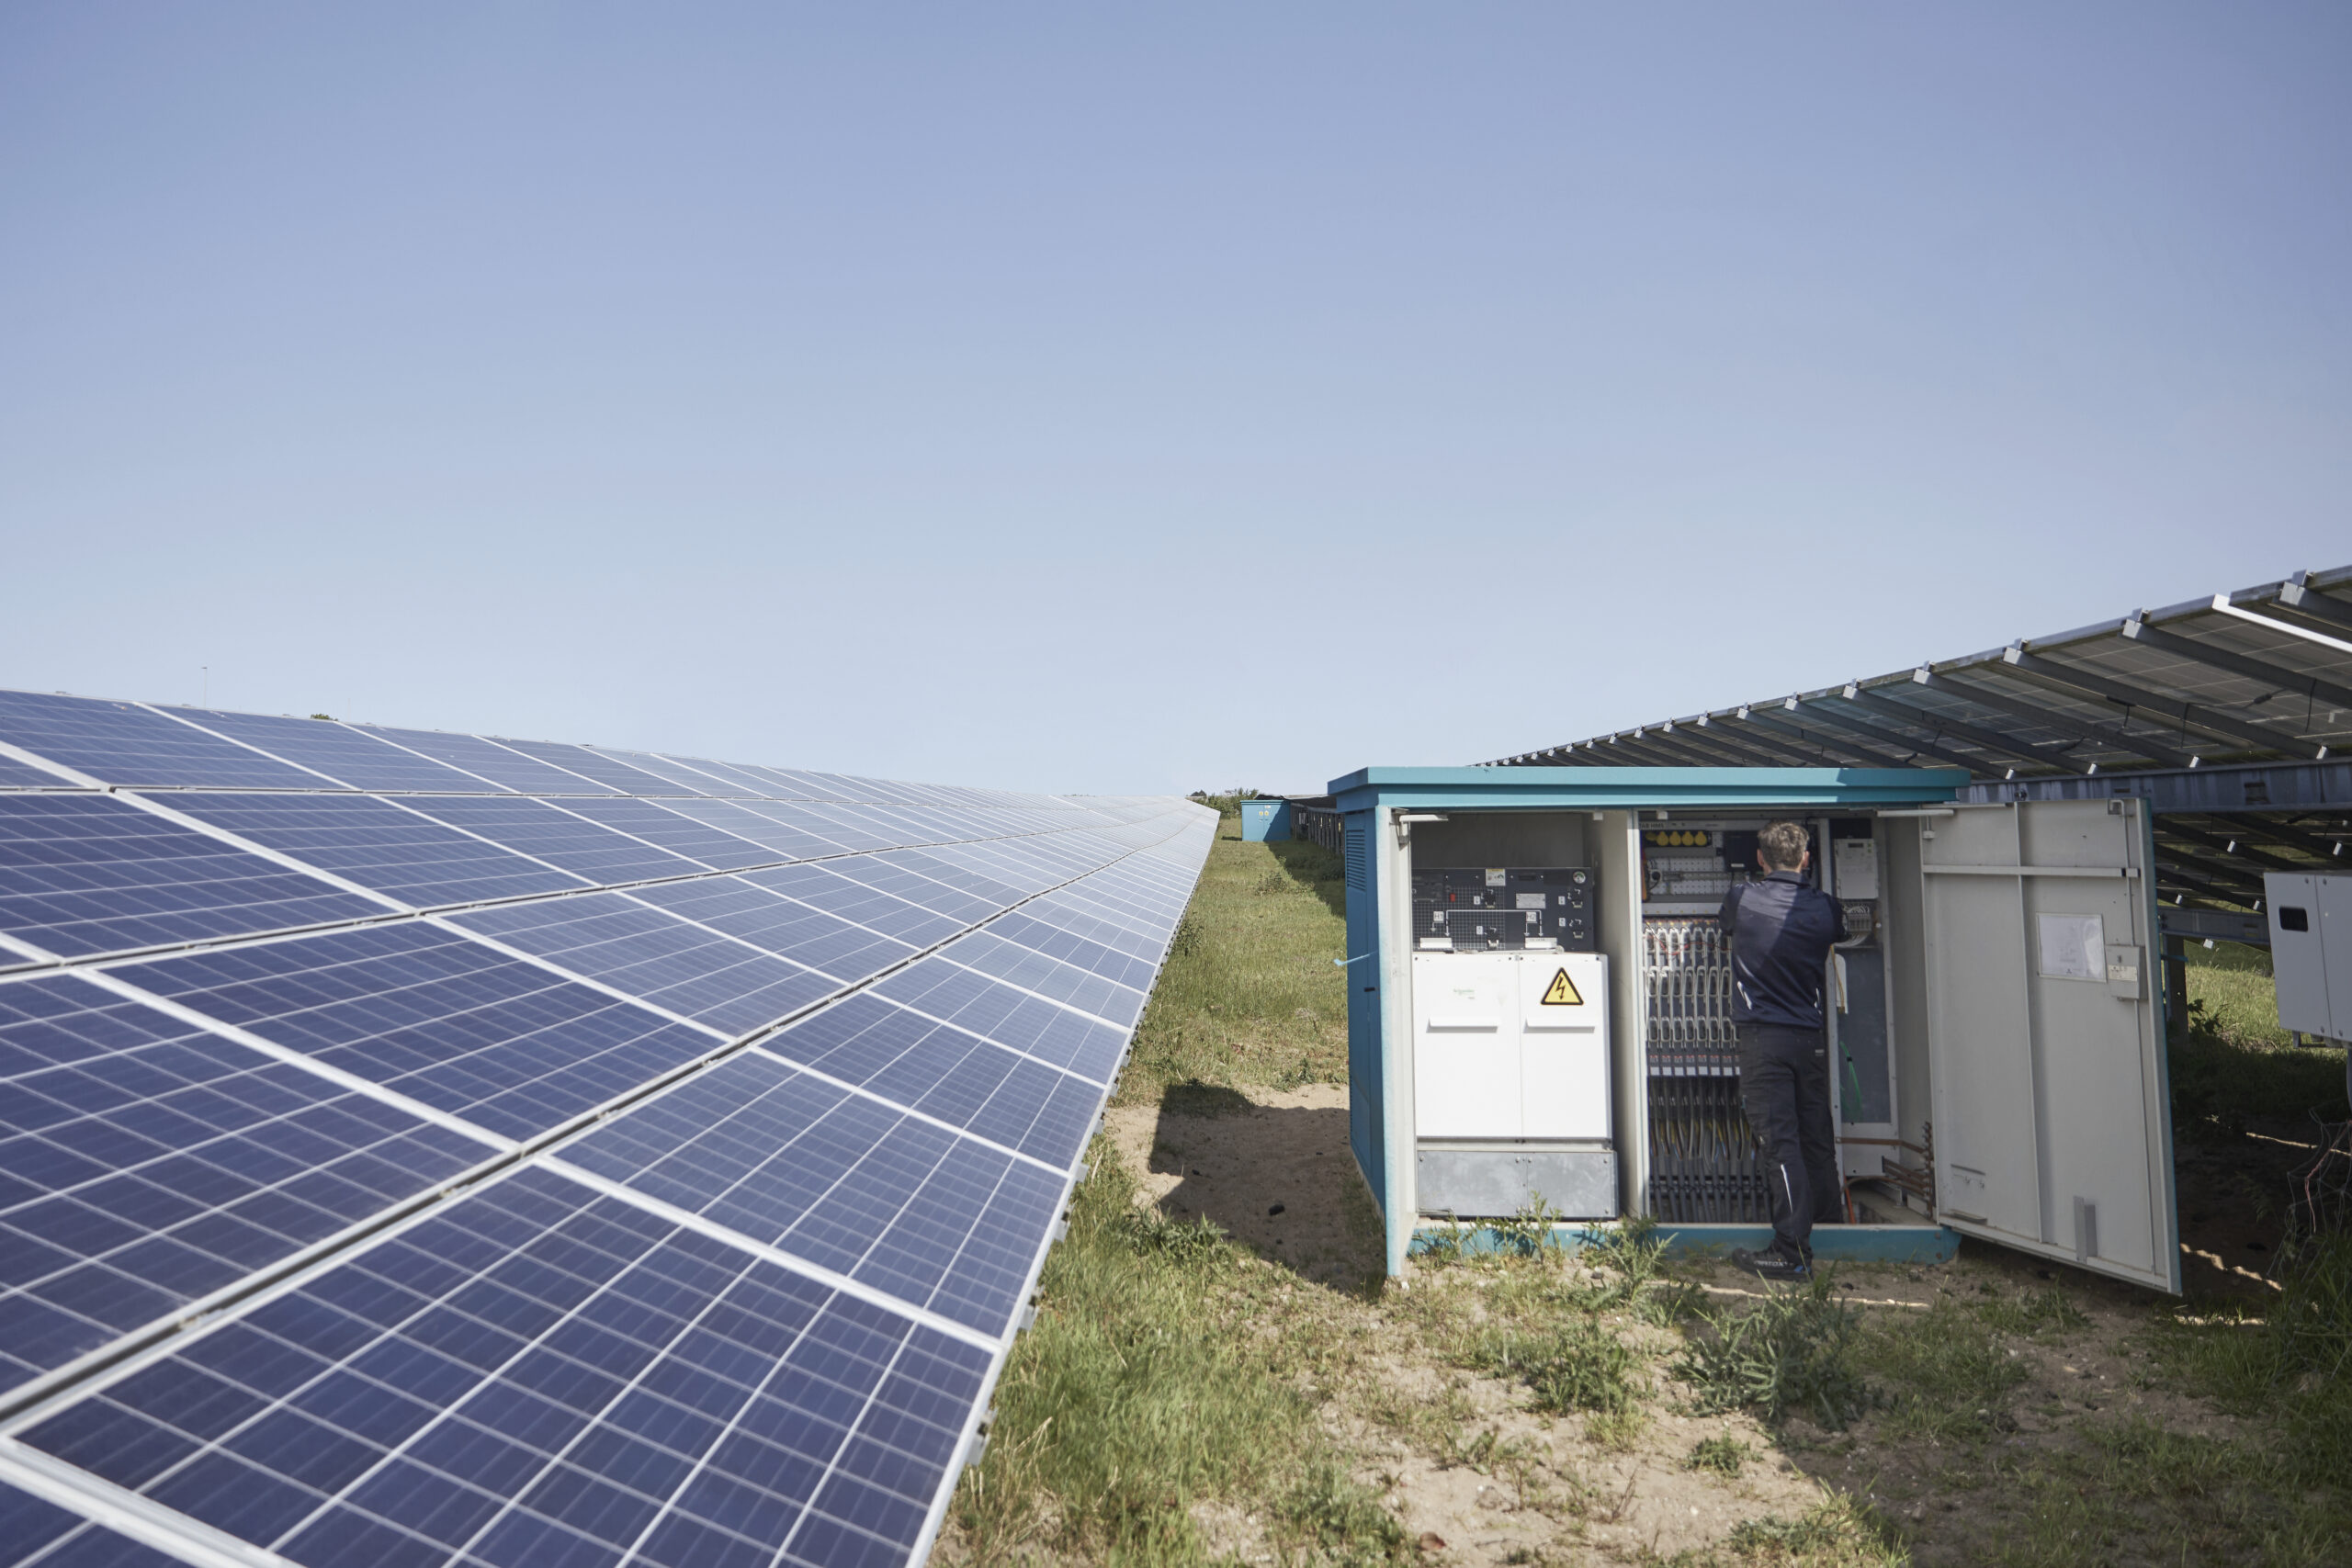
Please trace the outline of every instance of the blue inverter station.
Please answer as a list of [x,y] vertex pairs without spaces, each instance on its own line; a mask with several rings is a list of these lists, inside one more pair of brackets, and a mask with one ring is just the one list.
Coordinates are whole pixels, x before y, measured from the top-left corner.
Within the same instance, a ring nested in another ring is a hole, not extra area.
[[1292,837],[1292,807],[1289,800],[1280,797],[1247,799],[1239,803],[1244,841],[1286,840]]
[[1738,1094],[1728,965],[1715,915],[1731,885],[1753,873],[1756,832],[1775,818],[1803,821],[1813,841],[1812,876],[1843,907],[1846,933],[1824,973],[1839,1158],[1852,1223],[1815,1229],[1822,1257],[1948,1258],[1962,1233],[2177,1292],[2180,1287],[2163,1024],[2148,957],[2158,938],[2152,818],[2137,798],[1962,803],[1960,769],[1492,767],[1373,768],[1332,782],[1345,829],[1351,1149],[1383,1214],[1389,1271],[1400,1272],[1419,1233],[1547,1208],[1570,1228],[1646,1214],[1680,1247],[1766,1244],[1768,1200]]

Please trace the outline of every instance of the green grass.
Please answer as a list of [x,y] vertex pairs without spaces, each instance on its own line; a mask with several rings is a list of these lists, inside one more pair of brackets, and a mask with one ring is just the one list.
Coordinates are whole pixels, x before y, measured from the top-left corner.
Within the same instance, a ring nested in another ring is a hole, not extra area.
[[[993,1564],[1045,1555],[1110,1563],[1194,1565],[1213,1556],[1193,1509],[1225,1503],[1262,1517],[1270,1541],[1292,1561],[1369,1564],[1405,1551],[1402,1529],[1316,1421],[1316,1364],[1346,1343],[1261,1332],[1290,1278],[1238,1248],[1207,1220],[1182,1224],[1136,1202],[1136,1182],[1105,1138],[1095,1141],[1065,1238],[1047,1258],[1036,1325],[1016,1344],[994,1396],[998,1413],[982,1461],[961,1481],[951,1515],[973,1560]],[[1243,844],[1228,799],[1226,820],[1144,1018],[1119,1099],[1194,1115],[1224,1115],[1250,1104],[1237,1087],[1331,1079],[1344,1075],[1344,989],[1337,968],[1344,925],[1326,894],[1340,875],[1336,860],[1310,844]]]
[[1646,1556],[1642,1560],[1667,1568],[1904,1568],[1910,1560],[1891,1529],[1862,1503],[1842,1496],[1825,1501],[1794,1520],[1766,1517],[1736,1525],[1723,1546],[1681,1552],[1668,1560]]
[[1694,1407],[1703,1414],[1748,1407],[1773,1423],[1800,1411],[1822,1427],[1839,1428],[1871,1407],[1875,1399],[1856,1364],[1856,1337],[1862,1318],[1859,1309],[1833,1300],[1834,1272],[1825,1267],[1804,1287],[1781,1289],[1751,1307],[1706,1312],[1674,1371],[1692,1387]]
[[1467,1362],[1492,1376],[1520,1379],[1529,1387],[1534,1409],[1549,1413],[1578,1412],[1616,1416],[1631,1413],[1645,1395],[1644,1359],[1608,1327],[1585,1315],[1574,1313],[1558,1316],[1548,1329],[1531,1334],[1507,1327],[1488,1330],[1479,1336]]
[[1732,1478],[1737,1477],[1747,1461],[1757,1457],[1757,1451],[1751,1445],[1724,1434],[1702,1439],[1685,1459],[1685,1468],[1709,1471]]
[[2211,949],[2188,944],[2187,976],[2190,1010],[2188,1031],[2171,1043],[2169,1056],[2176,1127],[2185,1132],[2235,1135],[2250,1118],[2302,1122],[2312,1114],[2340,1122],[2352,1114],[2346,1104],[2342,1051],[2296,1046],[2278,1024],[2268,951],[2223,942]]
[[2193,942],[2186,945],[2186,976],[2190,1009],[2197,1031],[2239,1045],[2268,1047],[2291,1045],[2290,1036],[2278,1026],[2270,953],[2266,949],[2232,942],[2217,942],[2211,949]]
[[1172,1085],[1291,1087],[1308,1082],[1346,1081],[1346,995],[1344,975],[1331,962],[1345,947],[1343,869],[1338,856],[1306,842],[1243,843],[1236,818],[1222,826],[1138,1030],[1120,1103],[1151,1102]]
[[1051,1254],[1042,1284],[1044,1305],[1035,1325],[1019,1343],[995,1393],[998,1414],[983,1461],[958,1488],[954,1511],[978,1562],[1006,1562],[1037,1547],[1102,1560],[1180,1563],[1206,1561],[1207,1551],[1189,1509],[1197,1501],[1272,1495],[1303,1498],[1295,1528],[1327,1545],[1335,1530],[1378,1535],[1332,1475],[1333,1460],[1308,1402],[1288,1380],[1273,1375],[1266,1347],[1236,1326],[1229,1276],[1250,1263],[1210,1226],[1170,1224],[1136,1208],[1134,1179],[1101,1139],[1090,1156],[1095,1168],[1079,1190],[1069,1235]]

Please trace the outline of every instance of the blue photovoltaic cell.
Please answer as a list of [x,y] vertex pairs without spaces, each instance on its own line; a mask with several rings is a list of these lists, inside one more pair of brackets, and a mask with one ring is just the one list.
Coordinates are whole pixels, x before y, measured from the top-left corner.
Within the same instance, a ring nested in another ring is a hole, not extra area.
[[[307,926],[383,914],[383,906],[136,807],[109,795],[45,794],[0,795],[0,930],[58,955],[71,957]],[[0,965],[15,960],[0,952]]]
[[764,1049],[1061,1168],[1074,1162],[1104,1096],[1103,1086],[1044,1066],[954,1027],[935,1022],[865,993],[849,998],[759,1043]]
[[696,757],[666,755],[659,760],[675,766],[683,765],[695,771],[691,777],[707,773],[728,786],[719,793],[745,796],[795,798],[795,792],[782,789],[763,773],[735,765]]
[[829,913],[920,947],[929,946],[965,929],[967,922],[950,919],[839,874],[822,864],[803,863],[745,873],[742,880],[793,897]]
[[601,885],[694,874],[705,867],[537,799],[476,796],[409,801],[417,811]]
[[477,736],[438,731],[424,731],[373,725],[355,727],[520,793],[540,795],[604,795],[613,793],[608,786],[532,758]]
[[614,760],[681,788],[673,788],[662,793],[693,795],[741,795],[747,792],[741,786],[688,765],[653,754],[592,746],[593,753]]
[[1070,897],[1069,890],[1058,890],[1022,907],[1019,914],[1156,965],[1168,940],[1166,926],[1148,931],[1105,919],[1101,912]]
[[915,1010],[1098,1082],[1107,1082],[1127,1041],[1127,1032],[1023,993],[975,972],[932,956],[876,983],[873,991]]
[[578,798],[565,801],[565,808],[715,869],[727,870],[770,864],[783,858],[779,852],[687,817],[662,804],[633,798]]
[[544,1171],[527,1168],[34,1427],[21,1441],[311,1568],[364,1568],[422,1562],[548,1568],[638,1561],[676,1568],[744,1568],[778,1562],[819,1568],[879,1568],[906,1562],[950,1471],[988,1369],[989,1353]]
[[111,784],[314,789],[328,786],[322,778],[132,704],[0,690],[0,739]]
[[1001,911],[1009,903],[990,900],[929,879],[881,854],[827,862],[827,869],[841,876],[889,893],[926,909],[967,925],[977,923]]
[[586,885],[581,877],[541,864],[384,800],[348,795],[188,795],[172,796],[171,805],[215,826],[420,908],[578,888]]
[[397,747],[370,733],[332,721],[188,708],[168,708],[189,722],[256,747],[360,791],[422,791],[503,794],[498,786]]
[[937,855],[911,850],[899,852],[887,858],[896,865],[989,902],[1000,908],[1009,906],[1037,888],[1021,886],[956,864]]
[[618,894],[602,893],[504,906],[452,917],[453,921],[654,1004],[737,1035],[773,1022],[836,992],[840,983]]
[[846,983],[862,979],[911,955],[916,949],[732,877],[717,877],[689,882],[656,885],[632,890],[632,895],[678,915],[720,931],[764,952],[786,957]]
[[162,1553],[17,1488],[0,1483],[0,1560],[12,1568],[182,1568],[182,1560]]
[[1005,1332],[1061,1199],[1067,1178],[805,1075],[783,1061],[754,1050],[730,1058],[707,1072],[611,1121],[560,1151],[563,1161],[992,1336]]
[[280,942],[219,949],[118,969],[126,980],[508,1137],[521,1139],[554,1127],[713,1049],[713,1037],[425,922],[403,922]]
[[1157,966],[1152,960],[1136,956],[1030,917],[1025,907],[992,921],[987,929],[989,935],[1034,950],[1120,985],[1141,991],[1149,989]]
[[704,793],[633,767],[609,755],[575,745],[496,738],[497,743],[562,769],[605,784],[628,795],[693,795]]
[[1122,1025],[1132,1027],[1143,1009],[1143,994],[1023,947],[1001,941],[983,930],[947,946],[938,956],[963,964]]
[[493,1148],[67,975],[0,983],[0,1388],[55,1368],[490,1157]]
[[65,778],[6,756],[0,756],[0,787],[56,789],[74,787]]
[[707,825],[733,834],[774,851],[769,859],[785,860],[834,856],[842,853],[842,846],[750,809],[747,802],[673,800],[663,803],[670,808]]
[[905,831],[883,831],[853,808],[832,805],[787,805],[755,803],[747,807],[793,827],[821,837],[855,852],[899,847],[910,841]]

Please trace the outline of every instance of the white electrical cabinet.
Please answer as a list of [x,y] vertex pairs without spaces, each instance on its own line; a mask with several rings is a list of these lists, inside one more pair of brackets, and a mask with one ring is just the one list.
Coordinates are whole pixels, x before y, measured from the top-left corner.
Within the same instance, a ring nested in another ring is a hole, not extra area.
[[2271,872],[2265,876],[2279,1027],[2333,1040],[2352,1042],[2352,876]]
[[1617,1177],[1613,1153],[1607,958],[1598,953],[1532,951],[1418,953],[1412,959],[1414,1024],[1414,1104],[1422,1203],[1459,1213],[1511,1213],[1539,1200],[1573,1217],[1600,1217],[1616,1213]]

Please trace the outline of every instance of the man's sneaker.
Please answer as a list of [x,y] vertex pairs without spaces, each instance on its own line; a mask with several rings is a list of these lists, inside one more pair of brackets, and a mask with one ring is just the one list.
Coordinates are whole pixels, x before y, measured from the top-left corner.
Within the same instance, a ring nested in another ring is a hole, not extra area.
[[1769,1281],[1803,1282],[1810,1279],[1811,1271],[1807,1264],[1791,1260],[1776,1252],[1755,1253],[1738,1247],[1731,1253],[1731,1261],[1735,1267]]

